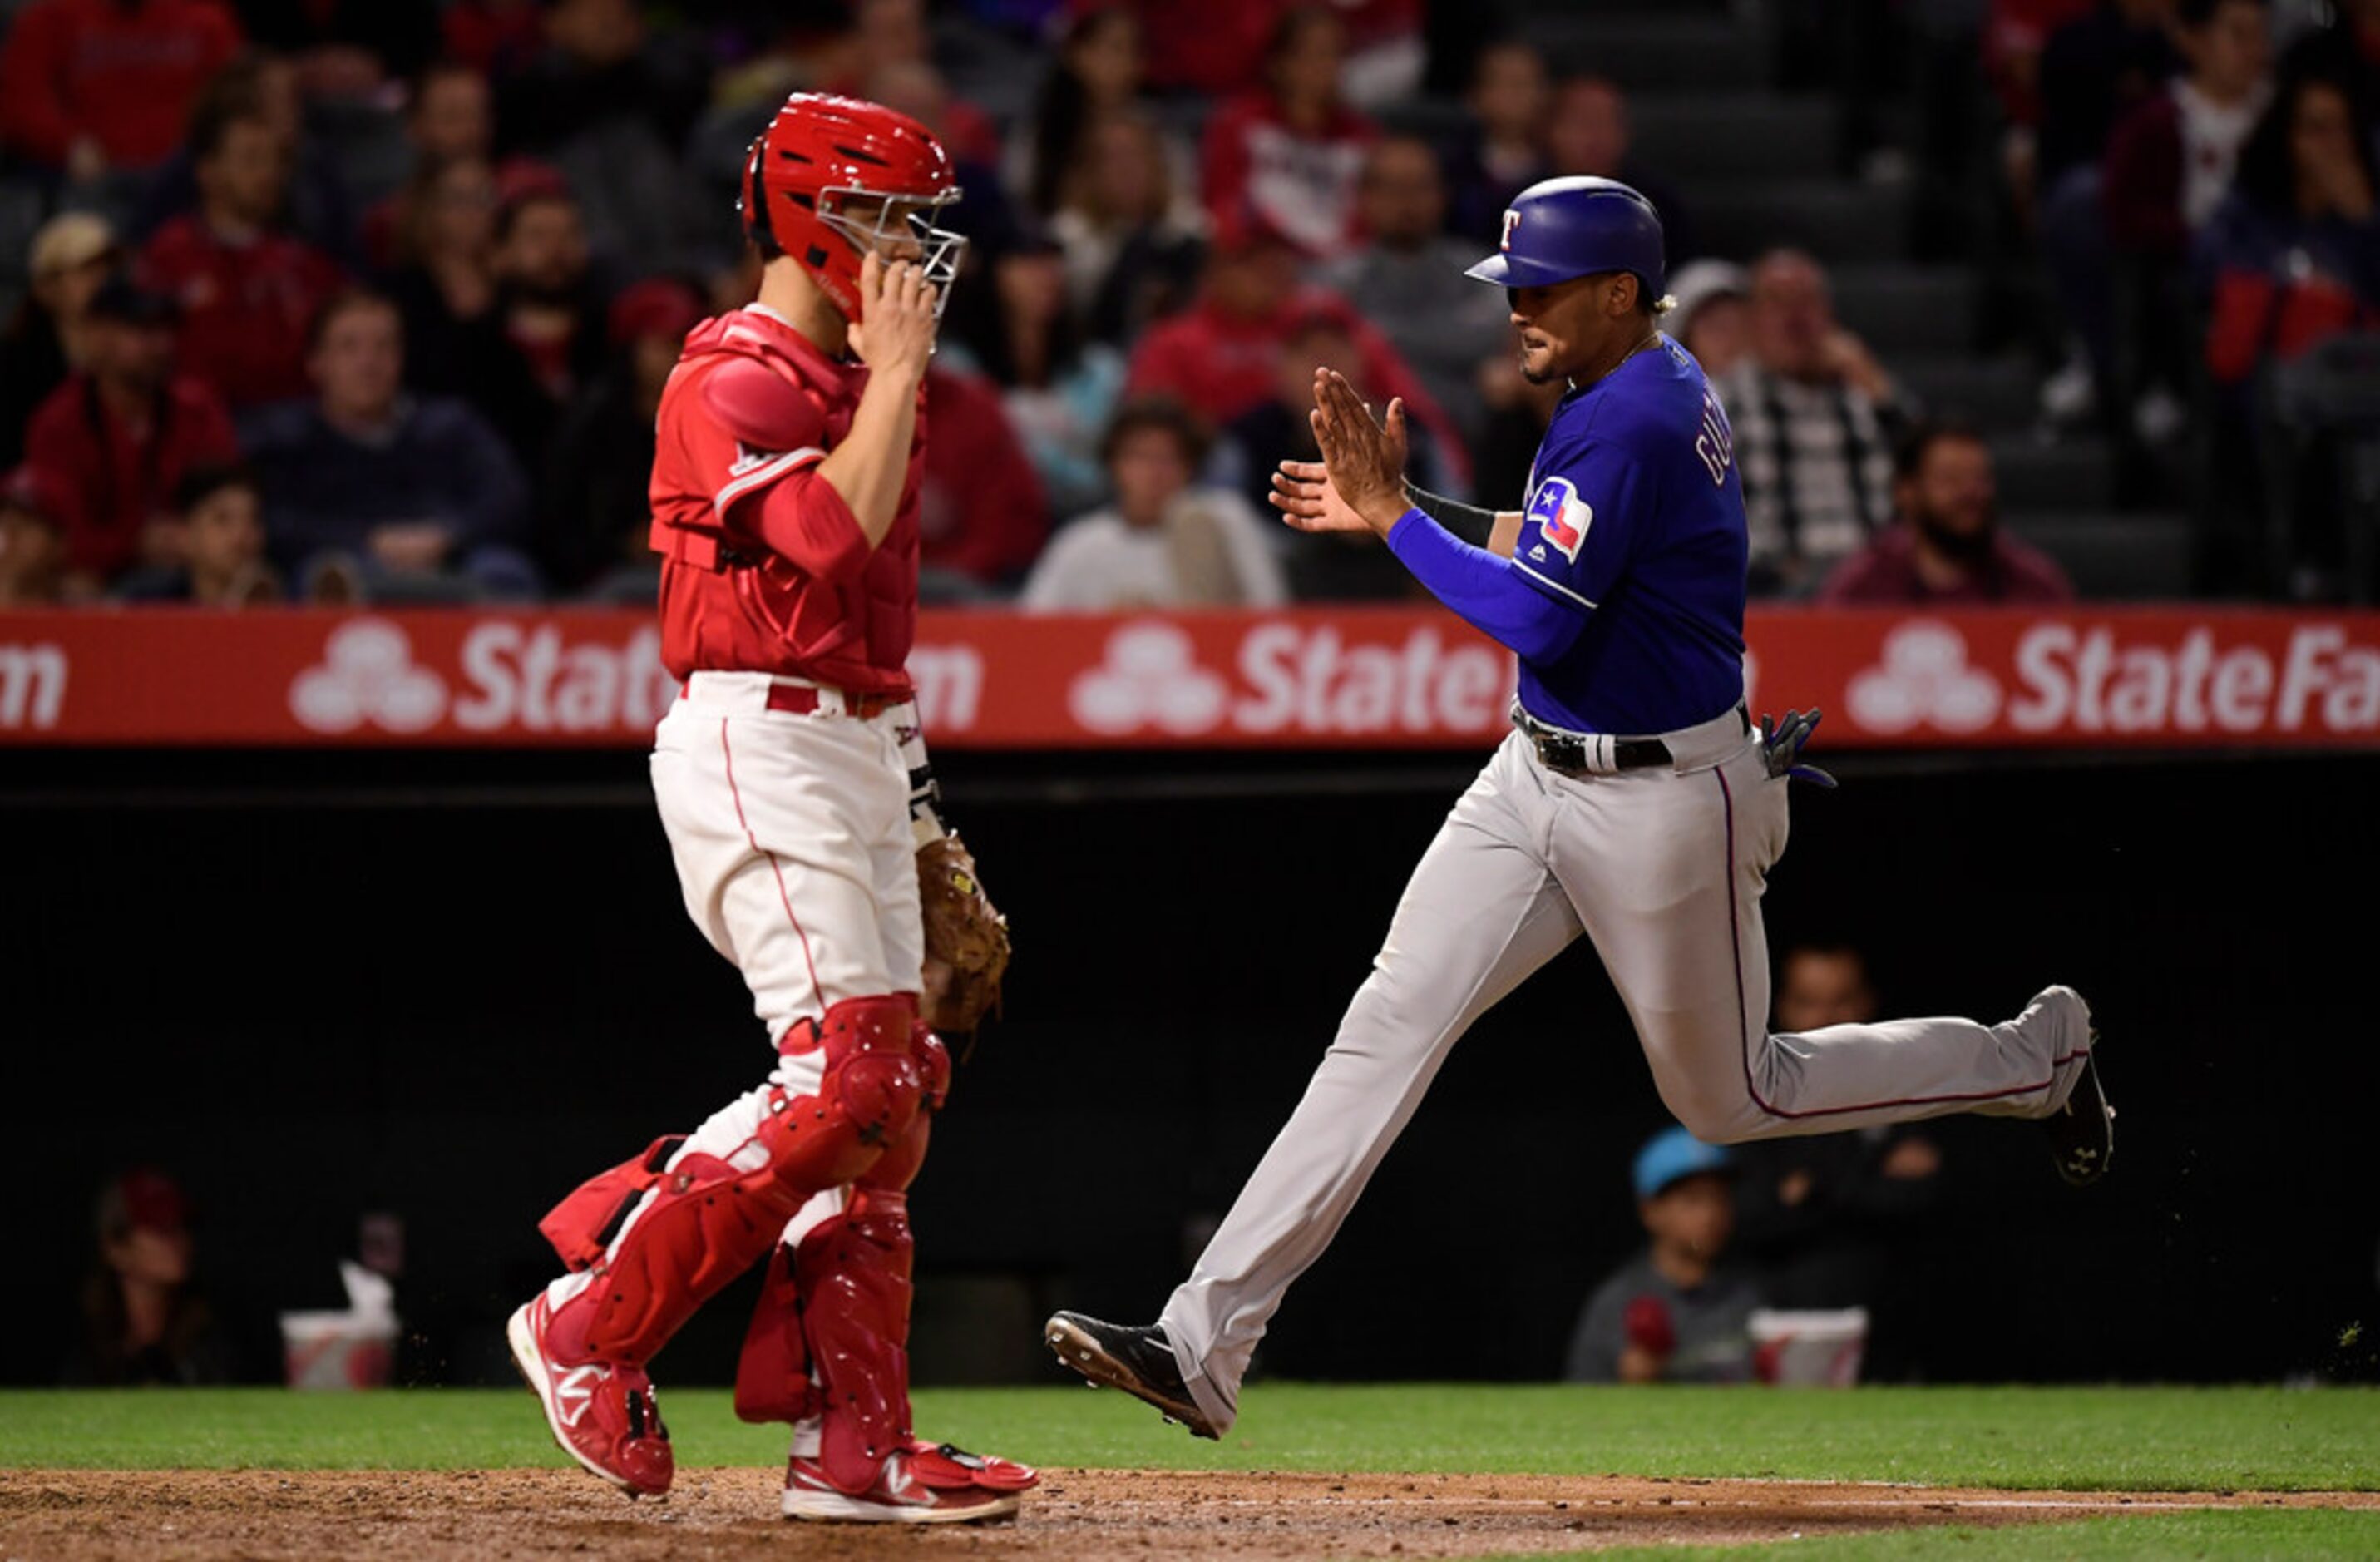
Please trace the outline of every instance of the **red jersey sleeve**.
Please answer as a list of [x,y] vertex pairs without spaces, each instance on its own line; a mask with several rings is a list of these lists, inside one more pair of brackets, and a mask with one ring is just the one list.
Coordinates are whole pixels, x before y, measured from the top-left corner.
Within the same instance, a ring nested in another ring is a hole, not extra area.
[[856,575],[866,564],[871,547],[843,497],[816,470],[828,452],[825,411],[806,389],[755,360],[737,358],[724,361],[700,381],[698,414],[683,420],[688,453],[722,530],[757,542],[815,578],[838,580]]
[[67,75],[67,19],[58,6],[30,6],[18,18],[13,31],[0,47],[0,136],[33,161],[53,166],[64,164],[76,129],[64,98]]

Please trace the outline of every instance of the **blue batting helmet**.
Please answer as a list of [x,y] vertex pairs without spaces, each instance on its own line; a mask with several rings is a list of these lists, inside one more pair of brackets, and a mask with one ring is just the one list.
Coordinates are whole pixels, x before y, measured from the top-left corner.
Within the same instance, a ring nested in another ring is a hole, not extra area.
[[1651,202],[1637,190],[1615,180],[1575,175],[1542,181],[1520,192],[1505,214],[1500,250],[1467,270],[1468,276],[1509,287],[1546,286],[1597,273],[1626,272],[1636,275],[1648,301],[1660,296],[1665,274],[1664,240],[1659,218]]

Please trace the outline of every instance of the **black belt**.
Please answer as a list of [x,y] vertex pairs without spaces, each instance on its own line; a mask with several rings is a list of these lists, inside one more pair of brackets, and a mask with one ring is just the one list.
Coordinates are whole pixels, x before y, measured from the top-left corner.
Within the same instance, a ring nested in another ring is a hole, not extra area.
[[[1587,764],[1587,750],[1595,738],[1544,726],[1515,702],[1512,714],[1516,725],[1534,746],[1539,762],[1552,771],[1572,776],[1593,774]],[[1674,765],[1674,756],[1666,743],[1657,738],[1615,740],[1610,747],[1612,769],[1620,771]],[[1747,734],[1750,729],[1747,711],[1741,705],[1736,710]]]

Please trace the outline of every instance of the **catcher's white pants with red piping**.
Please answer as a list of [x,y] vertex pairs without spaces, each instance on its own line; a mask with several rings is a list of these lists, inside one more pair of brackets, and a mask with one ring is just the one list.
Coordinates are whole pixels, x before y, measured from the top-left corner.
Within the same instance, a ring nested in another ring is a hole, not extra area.
[[1677,764],[1574,778],[1545,769],[1524,735],[1512,733],[1457,805],[1415,869],[1380,952],[1303,1098],[1160,1319],[1195,1399],[1219,1432],[1230,1426],[1251,1355],[1288,1287],[1325,1250],[1455,1043],[1480,1016],[1584,932],[1591,938],[1630,1015],[1664,1104],[1698,1137],[1717,1142],[1826,1132],[1968,1111],[2040,1118],[2061,1107],[2088,1055],[2089,1014],[2078,996],[2058,988],[2016,1019],[1995,1027],[1959,1018],[1907,1019],[1773,1036],[1767,1031],[1770,976],[1759,898],[1788,836],[1787,782],[1769,776],[1760,742],[1733,714],[1665,738]]
[[[742,971],[772,1046],[795,1024],[847,999],[920,990],[923,933],[907,770],[899,734],[918,722],[914,703],[865,718],[820,711],[802,714],[769,709],[769,674],[698,672],[659,725],[651,763],[654,790],[689,915],[710,942]],[[823,1052],[814,1048],[779,1059],[764,1081],[709,1117],[681,1149],[733,1160],[752,1139],[773,1086],[791,1095],[816,1094],[823,1076]],[[833,1189],[807,1203],[786,1228],[789,1244],[842,1207],[844,1190]],[[550,1290],[557,1306],[588,1282],[582,1274],[557,1281]]]

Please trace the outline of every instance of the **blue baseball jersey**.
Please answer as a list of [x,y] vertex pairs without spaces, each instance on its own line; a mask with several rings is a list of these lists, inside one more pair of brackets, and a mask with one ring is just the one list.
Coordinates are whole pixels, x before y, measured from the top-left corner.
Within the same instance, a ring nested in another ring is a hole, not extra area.
[[1572,392],[1559,404],[1534,464],[1512,566],[1529,585],[1585,616],[1583,628],[1566,650],[1543,664],[1521,661],[1519,689],[1523,707],[1542,722],[1578,731],[1645,736],[1691,726],[1720,715],[1742,699],[1748,531],[1728,422],[1696,360],[1665,336],[1594,384]]

